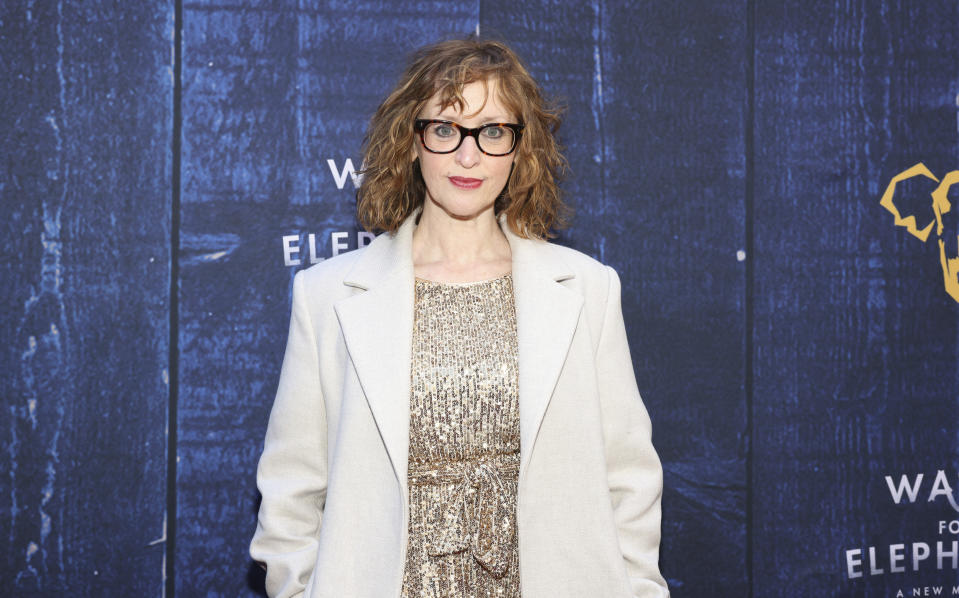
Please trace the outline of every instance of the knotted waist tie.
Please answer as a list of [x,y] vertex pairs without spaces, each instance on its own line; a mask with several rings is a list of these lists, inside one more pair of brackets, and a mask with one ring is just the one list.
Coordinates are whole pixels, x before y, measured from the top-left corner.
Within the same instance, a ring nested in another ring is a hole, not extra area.
[[519,472],[520,458],[519,452],[486,457],[476,460],[436,463],[409,463],[409,485],[457,484],[445,509],[434,511],[430,516],[430,529],[435,530],[433,537],[426,539],[430,556],[443,556],[470,549],[474,558],[495,577],[501,577],[506,572],[514,545],[515,532],[513,507],[507,487],[507,480],[515,480]]

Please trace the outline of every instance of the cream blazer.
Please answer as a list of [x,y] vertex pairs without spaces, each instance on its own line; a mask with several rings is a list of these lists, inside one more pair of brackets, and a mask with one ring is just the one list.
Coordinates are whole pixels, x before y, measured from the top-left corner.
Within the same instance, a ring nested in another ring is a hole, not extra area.
[[[262,501],[249,554],[266,567],[266,585],[269,596],[324,598],[394,598],[400,596],[408,539],[408,492],[407,479],[414,279],[411,249],[414,214],[394,234],[379,235],[367,247],[326,260],[295,275],[289,337],[257,475]],[[520,575],[523,598],[587,598],[668,597],[668,590],[658,568],[662,469],[651,442],[651,425],[634,377],[620,305],[620,282],[612,269],[573,249],[516,236],[501,219],[511,250],[518,341],[521,448],[517,512]]]

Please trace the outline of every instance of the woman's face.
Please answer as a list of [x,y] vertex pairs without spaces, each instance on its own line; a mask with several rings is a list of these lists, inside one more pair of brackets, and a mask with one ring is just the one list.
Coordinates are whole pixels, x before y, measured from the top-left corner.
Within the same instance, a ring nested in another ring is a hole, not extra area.
[[[491,216],[495,200],[507,183],[516,151],[504,156],[491,156],[480,152],[474,137],[466,136],[454,152],[443,154],[433,153],[424,148],[417,134],[414,144],[414,157],[419,159],[427,195],[424,207],[424,215],[438,207],[451,217],[461,220],[474,219],[488,210]],[[489,123],[518,123],[516,116],[504,107],[498,97],[498,83],[494,78],[485,83],[480,81],[467,84],[461,92],[466,102],[461,112],[455,105],[441,109],[438,98],[434,95],[417,118],[447,120],[468,128],[474,128]]]

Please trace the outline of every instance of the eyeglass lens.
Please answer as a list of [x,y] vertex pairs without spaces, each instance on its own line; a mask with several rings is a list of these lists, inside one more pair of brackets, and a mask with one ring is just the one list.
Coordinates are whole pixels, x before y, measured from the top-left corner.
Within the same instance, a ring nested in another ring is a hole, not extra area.
[[[429,123],[425,128],[423,140],[428,150],[439,152],[446,152],[454,150],[459,145],[462,133],[460,129],[450,124],[442,123]],[[475,138],[480,149],[488,154],[505,154],[510,152],[514,143],[514,132],[508,127],[492,125],[482,128]]]

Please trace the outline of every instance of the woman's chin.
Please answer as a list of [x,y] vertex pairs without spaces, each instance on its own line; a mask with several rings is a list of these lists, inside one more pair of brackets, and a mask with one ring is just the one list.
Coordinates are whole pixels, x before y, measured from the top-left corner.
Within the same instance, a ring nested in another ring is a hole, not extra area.
[[493,216],[494,202],[478,206],[473,203],[467,205],[459,204],[446,204],[438,202],[434,200],[429,200],[430,205],[438,209],[434,210],[424,209],[424,215],[435,212],[435,216],[444,216],[459,221],[469,221],[488,216]]

